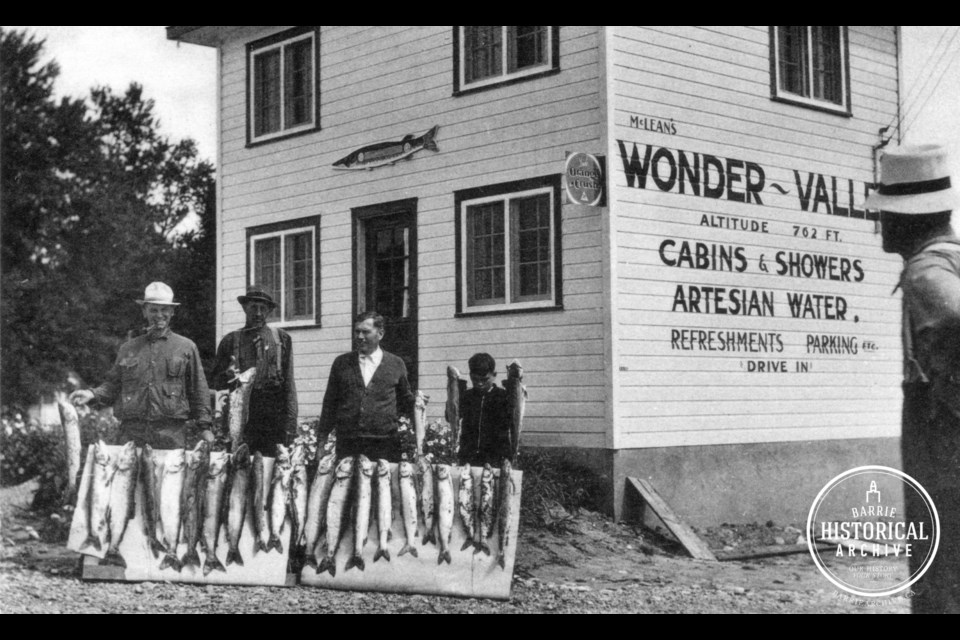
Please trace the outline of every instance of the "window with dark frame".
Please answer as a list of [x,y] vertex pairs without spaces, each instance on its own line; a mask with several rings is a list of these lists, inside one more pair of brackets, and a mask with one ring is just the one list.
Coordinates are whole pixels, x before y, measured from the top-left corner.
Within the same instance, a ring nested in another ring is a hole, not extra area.
[[559,175],[456,192],[458,231],[458,313],[532,310],[560,307],[560,221]]
[[316,27],[298,27],[264,39],[248,44],[249,86],[249,143],[255,143],[295,134],[316,130],[320,126],[317,112],[319,80],[317,59],[318,53],[318,32]]
[[558,26],[461,26],[455,28],[455,57],[458,61],[456,73],[455,90],[459,91],[488,86],[559,70]]
[[843,26],[777,26],[771,28],[771,40],[774,59],[771,66],[775,76],[773,84],[774,97],[780,100],[850,114],[846,32]]
[[248,265],[248,284],[257,284],[263,287],[277,303],[276,321],[279,326],[315,325],[319,317],[319,285],[318,268],[319,222],[317,217],[301,220],[251,228],[247,230]]

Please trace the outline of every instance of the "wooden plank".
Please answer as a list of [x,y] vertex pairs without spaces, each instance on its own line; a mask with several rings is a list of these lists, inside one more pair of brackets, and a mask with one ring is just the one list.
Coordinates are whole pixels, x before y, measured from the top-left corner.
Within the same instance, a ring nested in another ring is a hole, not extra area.
[[649,482],[643,479],[634,477],[627,477],[628,482],[638,493],[645,503],[663,522],[669,530],[681,543],[694,559],[715,561],[717,560],[704,541],[699,538],[680,518],[668,505]]

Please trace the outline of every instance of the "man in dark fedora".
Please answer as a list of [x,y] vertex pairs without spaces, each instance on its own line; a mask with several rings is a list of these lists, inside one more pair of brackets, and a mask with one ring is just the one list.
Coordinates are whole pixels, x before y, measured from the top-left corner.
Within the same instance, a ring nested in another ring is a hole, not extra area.
[[277,306],[270,294],[262,287],[255,285],[248,287],[246,294],[237,298],[246,316],[245,326],[224,336],[218,347],[212,379],[213,388],[220,390],[233,388],[237,383],[238,374],[254,367],[256,371],[249,403],[249,413],[242,439],[250,448],[251,452],[260,452],[267,457],[276,457],[278,444],[290,445],[297,433],[298,406],[295,384],[291,336],[285,331],[267,324],[268,318]]
[[[880,211],[883,250],[901,255],[905,262],[898,287],[902,289],[902,336],[904,368],[901,447],[903,470],[928,491],[940,520],[939,548],[922,577],[913,586],[912,608],[915,613],[960,613],[960,414],[960,243],[951,226],[951,213],[960,203],[960,197],[952,185],[947,151],[939,145],[901,146],[887,150],[881,159],[881,183],[867,199],[864,207]],[[933,514],[917,492],[905,489],[906,516],[909,522],[925,521],[931,540],[917,540],[909,559],[911,576],[922,570],[933,548]]]
[[137,301],[148,324],[146,333],[121,344],[115,363],[100,386],[93,389],[80,389],[70,395],[71,402],[82,405],[94,400],[114,407],[115,416],[121,421],[118,444],[134,440],[137,446],[148,444],[157,449],[172,449],[186,447],[186,422],[193,419],[205,440],[212,441],[209,393],[197,348],[192,341],[171,331],[170,325],[177,303],[170,287],[161,282],[153,282],[146,287],[143,299]]
[[400,417],[413,418],[415,399],[408,382],[406,366],[400,357],[383,350],[379,346],[384,334],[384,318],[376,311],[367,311],[355,317],[353,329],[355,350],[338,356],[332,365],[323,401],[318,434],[319,441],[324,442],[330,432],[336,431],[336,453],[338,458],[362,454],[371,459],[385,459],[391,462],[400,462],[401,450],[398,428]]

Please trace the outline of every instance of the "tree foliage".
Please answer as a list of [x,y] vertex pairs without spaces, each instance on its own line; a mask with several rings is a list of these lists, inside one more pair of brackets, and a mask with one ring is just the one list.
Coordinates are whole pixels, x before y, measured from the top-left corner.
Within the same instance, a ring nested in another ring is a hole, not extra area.
[[[178,298],[198,305],[174,320],[176,330],[196,340],[203,356],[211,357],[214,349],[212,331],[213,208],[214,174],[212,164],[199,160],[193,140],[172,142],[160,134],[152,100],[144,100],[141,86],[133,83],[121,96],[104,87],[93,88],[88,99],[54,98],[54,83],[60,71],[55,62],[40,65],[43,43],[22,32],[0,31],[0,85],[3,89],[0,116],[0,206],[2,210],[2,302],[1,309],[3,402],[25,404],[64,380],[66,371],[75,370],[83,379],[98,382],[113,360],[119,343],[144,323],[136,303],[149,281],[162,280],[173,286]],[[175,230],[193,212],[203,222],[199,231],[178,235]],[[205,341],[195,335],[197,326],[208,336]]]

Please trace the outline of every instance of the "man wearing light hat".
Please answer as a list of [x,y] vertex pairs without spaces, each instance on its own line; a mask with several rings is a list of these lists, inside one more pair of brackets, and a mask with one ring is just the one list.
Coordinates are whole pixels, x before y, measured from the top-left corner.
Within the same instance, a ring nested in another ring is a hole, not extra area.
[[[902,288],[904,373],[901,446],[903,469],[927,490],[939,514],[941,533],[938,552],[923,577],[913,585],[912,609],[916,613],[960,613],[960,243],[951,226],[951,212],[960,205],[960,197],[951,183],[947,151],[938,145],[892,147],[881,157],[881,180],[878,189],[866,199],[865,208],[880,211],[884,252],[901,254],[905,262],[898,287]],[[906,516],[910,522],[926,521],[926,531],[933,532],[929,510],[916,492],[906,490]],[[911,576],[921,569],[933,540],[916,544],[910,556]]]
[[137,446],[148,444],[157,449],[173,449],[186,447],[186,424],[189,419],[195,421],[205,439],[212,441],[209,393],[197,348],[192,341],[171,331],[170,324],[177,303],[170,287],[161,282],[153,282],[147,286],[142,300],[138,300],[148,325],[146,333],[122,344],[115,363],[99,387],[75,391],[70,398],[74,403],[85,404],[92,400],[114,405],[115,416],[121,420],[119,442],[135,441]]
[[217,357],[212,376],[212,384],[215,389],[229,389],[236,385],[238,374],[252,368],[256,369],[249,404],[249,412],[243,435],[243,442],[247,443],[251,452],[260,452],[267,457],[276,457],[278,444],[290,445],[297,433],[298,404],[293,369],[292,340],[287,332],[267,324],[268,318],[277,305],[270,294],[261,285],[248,286],[247,293],[236,298],[243,308],[246,318],[245,326],[224,336],[217,349]]

